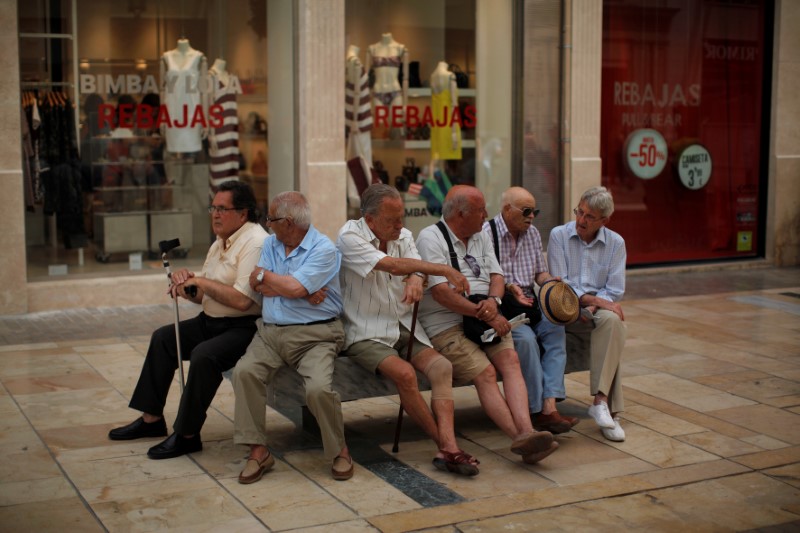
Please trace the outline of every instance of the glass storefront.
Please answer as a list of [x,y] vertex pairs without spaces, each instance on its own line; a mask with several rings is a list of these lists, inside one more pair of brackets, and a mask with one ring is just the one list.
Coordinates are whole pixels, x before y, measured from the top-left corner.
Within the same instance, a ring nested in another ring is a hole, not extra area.
[[143,0],[112,2],[105,0],[19,0],[20,78],[30,148],[25,157],[28,280],[42,279],[54,274],[89,275],[160,269],[158,242],[179,237],[178,264],[200,265],[213,238],[207,208],[215,186],[229,178],[250,182],[262,207],[268,202],[268,167],[266,2],[219,0],[198,3]]
[[764,68],[770,64],[771,38],[765,37],[765,29],[771,21],[770,3],[757,0],[734,0],[722,3],[716,0],[606,0],[603,7],[603,23],[601,141],[602,183],[614,193],[616,209],[609,225],[626,238],[629,265],[761,256],[763,233],[759,226],[765,215],[766,151],[764,145],[768,90]]
[[400,2],[384,0],[345,0],[345,14],[347,99],[345,109],[347,128],[348,204],[350,216],[358,217],[359,194],[371,181],[380,180],[396,187],[403,193],[406,204],[406,226],[415,233],[437,220],[441,212],[441,202],[452,184],[475,184],[475,132],[477,117],[476,104],[475,33],[476,15],[475,0],[437,0]]

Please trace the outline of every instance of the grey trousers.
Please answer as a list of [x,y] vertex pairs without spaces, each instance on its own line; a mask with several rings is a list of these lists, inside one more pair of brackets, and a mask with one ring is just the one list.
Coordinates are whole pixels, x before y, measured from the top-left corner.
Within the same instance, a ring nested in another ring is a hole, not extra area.
[[245,353],[235,366],[232,379],[235,396],[235,412],[234,443],[246,445],[254,444],[267,445],[266,420],[266,384],[270,383],[278,369],[285,364],[296,370],[304,380],[307,407],[316,418],[321,431],[325,458],[332,461],[345,446],[343,421],[339,396],[331,387],[335,360],[344,343],[344,329],[340,319],[325,324],[286,326],[265,325],[261,318],[256,321],[257,331]]
[[610,409],[613,413],[624,411],[624,402],[621,379],[621,361],[627,333],[627,326],[614,312],[603,309],[595,311],[594,324],[579,322],[567,326],[567,331],[581,335],[587,335],[591,337],[590,376],[590,392],[593,396],[599,392],[608,396]]

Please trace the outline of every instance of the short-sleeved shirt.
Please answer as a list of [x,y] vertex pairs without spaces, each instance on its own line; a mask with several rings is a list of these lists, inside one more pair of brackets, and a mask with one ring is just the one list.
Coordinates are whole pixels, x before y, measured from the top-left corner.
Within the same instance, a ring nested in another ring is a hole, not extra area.
[[[532,225],[515,240],[500,213],[494,219],[497,228],[498,238],[500,263],[503,270],[506,283],[512,283],[521,287],[526,297],[534,297],[533,287],[536,275],[548,270],[543,255],[541,237],[537,228]],[[483,230],[494,243],[491,225],[487,222],[483,225]]]
[[267,233],[258,223],[247,222],[224,242],[219,236],[208,251],[200,276],[213,280],[232,287],[252,300],[250,307],[245,312],[225,305],[204,294],[202,302],[203,312],[207,315],[213,317],[234,317],[254,315],[258,316],[261,306],[262,299],[260,294],[252,290],[249,284],[249,276],[255,267],[262,250],[263,243]]
[[264,296],[262,309],[262,318],[264,323],[281,325],[304,324],[334,318],[342,313],[342,299],[338,275],[341,262],[341,255],[329,238],[317,230],[311,225],[301,243],[287,256],[284,245],[275,235],[268,236],[265,240],[258,266],[279,275],[294,277],[310,294],[326,287],[327,291],[325,299],[319,304],[312,304],[304,298],[287,298],[280,296],[270,297]]
[[577,234],[576,223],[573,221],[552,229],[548,246],[548,257],[549,271],[552,275],[560,277],[574,289],[579,297],[587,293],[614,302],[622,301],[625,289],[625,277],[626,251],[624,239],[617,233],[605,227],[601,227],[593,241],[587,244]]
[[[385,257],[420,259],[411,231],[403,228],[398,239],[387,243],[387,253],[382,252],[379,248],[379,240],[369,227],[365,219],[348,221],[341,229],[337,241],[337,246],[343,256],[340,274],[344,300],[345,348],[363,340],[371,340],[393,347],[400,338],[400,324],[410,331],[413,306],[402,302],[405,288],[404,277],[373,269]],[[415,329],[415,338],[427,346],[432,346],[422,327]]]
[[[470,294],[488,294],[490,283],[490,274],[504,274],[495,256],[491,237],[480,231],[471,236],[465,246],[444,222],[458,259],[459,270],[464,274],[470,285]],[[419,308],[418,318],[429,337],[434,337],[439,333],[464,322],[462,315],[453,312],[436,302],[430,293],[431,288],[441,283],[449,283],[445,277],[437,276],[428,276],[428,287]],[[443,234],[435,224],[422,229],[417,239],[417,247],[422,259],[433,263],[451,265],[449,250]],[[480,274],[476,277],[472,270],[464,259],[465,255],[473,256],[480,267]]]

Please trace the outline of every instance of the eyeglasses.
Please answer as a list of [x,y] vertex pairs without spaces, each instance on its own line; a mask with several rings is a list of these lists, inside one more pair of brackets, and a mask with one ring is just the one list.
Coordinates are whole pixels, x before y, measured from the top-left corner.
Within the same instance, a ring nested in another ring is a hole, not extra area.
[[219,206],[214,206],[212,205],[207,208],[209,214],[212,214],[216,212],[218,214],[222,214],[227,211],[237,211],[241,209],[239,208],[234,208],[236,207],[231,208]]
[[467,264],[475,277],[479,277],[481,272],[480,266],[477,261],[473,256],[467,254],[464,257],[464,259]]
[[520,208],[513,205],[510,206],[515,209],[516,209],[521,212],[523,217],[527,217],[531,216],[532,213],[534,217],[535,217],[539,215],[540,211],[539,209],[528,207]]
[[600,219],[592,215],[586,213],[586,212],[579,208],[575,208],[574,210],[573,208],[573,213],[579,218],[583,218],[588,222],[592,223],[597,221]]
[[287,217],[281,217],[273,218],[268,215],[266,217],[266,221],[268,224],[282,220],[286,218]]

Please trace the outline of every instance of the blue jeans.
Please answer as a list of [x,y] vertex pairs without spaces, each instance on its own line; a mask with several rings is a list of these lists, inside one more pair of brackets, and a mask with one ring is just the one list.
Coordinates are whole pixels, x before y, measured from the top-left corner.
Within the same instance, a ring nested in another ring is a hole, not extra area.
[[564,373],[566,362],[566,335],[564,327],[552,323],[543,317],[533,328],[527,325],[519,326],[511,331],[514,345],[519,357],[522,372],[527,388],[530,413],[539,413],[542,409],[543,398],[565,399]]

